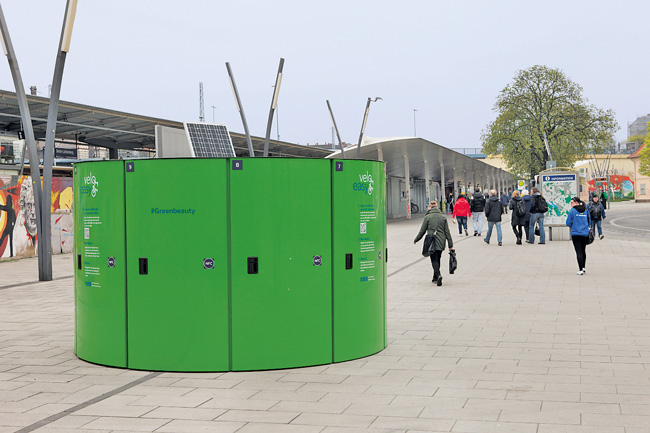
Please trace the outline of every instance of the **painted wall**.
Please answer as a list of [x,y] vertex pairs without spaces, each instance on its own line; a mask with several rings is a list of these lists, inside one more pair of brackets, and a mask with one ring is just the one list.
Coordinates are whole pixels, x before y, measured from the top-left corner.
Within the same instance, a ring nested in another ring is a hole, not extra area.
[[[7,175],[0,175],[0,258],[17,257],[31,257],[37,254],[38,243],[36,227],[36,215],[34,201],[34,193],[30,177],[23,176],[18,178]],[[56,254],[69,252],[73,251],[73,222],[72,213],[73,191],[73,178],[53,178],[52,183],[51,223],[52,231],[52,252]]]

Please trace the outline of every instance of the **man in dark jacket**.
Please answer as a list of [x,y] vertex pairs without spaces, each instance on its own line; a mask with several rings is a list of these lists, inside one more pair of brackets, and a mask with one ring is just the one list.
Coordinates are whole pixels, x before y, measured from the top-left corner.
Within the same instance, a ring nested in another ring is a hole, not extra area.
[[497,237],[498,245],[502,247],[501,215],[502,217],[502,206],[496,190],[492,189],[489,193],[490,195],[485,206],[485,213],[488,224],[488,228],[486,236],[484,240],[488,245],[490,240],[493,227],[496,225],[497,231]]
[[599,201],[598,195],[594,195],[589,203],[587,207],[590,213],[591,223],[591,230],[595,233],[596,227],[598,230],[599,238],[602,239],[604,238],[602,230],[602,220],[606,219],[605,209],[604,205]]
[[419,232],[414,241],[415,245],[424,235],[426,231],[427,234],[436,233],[434,241],[435,243],[435,252],[430,257],[434,272],[432,282],[436,282],[438,286],[442,286],[442,278],[440,270],[440,261],[442,252],[445,248],[445,244],[448,243],[449,251],[453,250],[453,242],[446,218],[438,208],[436,201],[431,201],[427,212],[425,216]]
[[545,244],[544,216],[547,210],[541,209],[545,202],[538,189],[535,186],[532,190],[531,208],[530,210],[531,216],[529,230],[530,243],[534,245],[535,237],[535,223],[539,226],[540,237],[539,242],[540,245]]
[[509,197],[508,196],[505,191],[503,191],[501,197],[501,202],[503,209],[503,213],[507,214],[508,212]]
[[521,194],[522,194],[522,200],[524,201],[527,210],[526,215],[524,218],[524,234],[526,237],[526,243],[530,243],[530,236],[529,232],[531,213],[530,214],[531,204],[532,199],[530,195],[528,190],[523,190]]
[[472,198],[470,206],[471,208],[473,224],[474,232],[474,236],[481,236],[483,226],[484,216],[484,212],[486,201],[484,196],[481,192],[480,188],[476,188]]
[[[530,214],[526,210],[525,204],[520,195],[519,191],[515,190],[512,195],[512,197],[510,200],[509,207],[512,211],[511,219],[511,223],[513,231],[517,239],[516,244],[521,246],[522,242],[524,221],[525,221],[526,214]],[[520,206],[520,204],[524,206],[524,214],[522,215],[518,214],[517,210]]]

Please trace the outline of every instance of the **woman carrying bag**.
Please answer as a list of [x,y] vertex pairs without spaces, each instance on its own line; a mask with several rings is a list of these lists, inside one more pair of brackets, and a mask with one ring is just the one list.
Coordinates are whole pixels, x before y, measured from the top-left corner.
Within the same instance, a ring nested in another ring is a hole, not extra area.
[[431,241],[434,251],[429,255],[434,272],[432,282],[437,283],[438,287],[442,285],[442,278],[440,270],[440,261],[442,252],[445,248],[445,245],[448,241],[449,251],[453,251],[453,242],[447,221],[445,217],[438,208],[436,201],[431,201],[420,230],[414,241],[414,245],[423,237],[426,231],[427,236],[431,235]]
[[590,231],[591,221],[590,214],[587,210],[585,203],[581,201],[579,197],[573,197],[570,202],[572,208],[567,216],[566,225],[570,228],[570,232],[577,258],[579,270],[576,275],[584,275],[586,271],[586,247],[590,242]]

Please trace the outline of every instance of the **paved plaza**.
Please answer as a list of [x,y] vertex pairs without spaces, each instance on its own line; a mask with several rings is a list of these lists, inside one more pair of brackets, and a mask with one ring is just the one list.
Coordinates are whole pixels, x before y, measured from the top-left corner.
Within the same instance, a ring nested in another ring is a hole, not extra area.
[[447,275],[447,253],[443,253],[443,287],[431,283],[431,263],[420,255],[421,244],[412,245],[423,216],[388,223],[388,347],[378,355],[339,364],[276,371],[223,373],[165,373],[108,368],[81,361],[74,354],[73,256],[54,256],[54,281],[39,283],[36,258],[0,262],[0,433],[128,432],[349,433],[459,432],[473,433],[650,433],[650,226],[650,204],[614,203],[608,213],[604,239],[588,247],[587,274],[579,277],[572,243],[556,241],[540,245],[517,245],[508,222],[504,222],[504,245],[485,244],[482,238],[461,236],[451,224],[459,266],[454,276]]

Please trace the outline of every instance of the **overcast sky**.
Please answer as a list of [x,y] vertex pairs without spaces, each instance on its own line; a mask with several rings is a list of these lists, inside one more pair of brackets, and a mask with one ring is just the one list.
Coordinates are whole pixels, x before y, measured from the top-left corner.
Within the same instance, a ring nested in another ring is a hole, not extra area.
[[[495,116],[493,106],[499,91],[511,82],[517,71],[538,64],[560,69],[584,89],[584,96],[598,108],[613,109],[621,129],[615,134],[619,140],[627,137],[627,123],[650,112],[650,62],[647,23],[650,10],[649,0],[529,1],[388,1],[330,0],[326,2],[303,1],[111,0],[79,0],[71,47],[66,61],[61,100],[179,121],[197,121],[199,116],[199,81],[204,83],[206,121],[226,124],[231,131],[243,132],[230,87],[224,62],[231,63],[252,135],[264,136],[279,58],[285,57],[284,73],[279,100],[279,139],[303,144],[331,142],[331,124],[325,101],[330,100],[343,141],[357,143],[367,97],[381,96],[383,100],[372,104],[365,134],[371,137],[414,136],[414,108],[418,136],[448,147],[481,147],[480,134]],[[48,96],[66,0],[13,0],[1,1],[26,87],[36,85],[41,96]],[[15,91],[7,63],[0,65],[0,88]],[[278,133],[274,122],[272,138]]]

